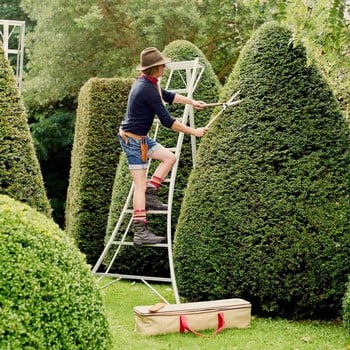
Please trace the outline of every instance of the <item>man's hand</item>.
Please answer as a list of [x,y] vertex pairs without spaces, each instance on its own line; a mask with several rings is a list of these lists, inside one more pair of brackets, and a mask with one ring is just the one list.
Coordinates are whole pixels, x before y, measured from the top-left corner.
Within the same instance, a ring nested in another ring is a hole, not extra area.
[[208,129],[207,127],[199,127],[201,128],[196,128],[194,134],[197,137],[201,137],[203,136],[207,133]]
[[203,101],[199,101],[193,100],[193,103],[192,104],[194,108],[198,110],[201,110],[207,107],[206,106],[207,104]]

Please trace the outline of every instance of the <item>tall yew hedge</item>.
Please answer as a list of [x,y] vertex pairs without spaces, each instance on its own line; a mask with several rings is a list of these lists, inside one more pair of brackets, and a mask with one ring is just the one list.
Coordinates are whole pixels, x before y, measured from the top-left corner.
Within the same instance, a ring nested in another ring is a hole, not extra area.
[[89,263],[94,264],[99,257],[104,247],[104,239],[114,178],[121,150],[117,137],[118,128],[124,114],[128,94],[131,84],[131,79],[104,79],[92,78],[82,87],[79,96],[70,174],[67,197],[66,218],[66,231],[75,238],[81,251],[86,254]]
[[[177,40],[166,46],[163,52],[164,55],[171,58],[173,62],[193,60],[198,57],[200,62],[205,68],[202,76],[194,93],[194,98],[198,100],[203,100],[207,102],[212,102],[217,100],[221,86],[212,68],[199,48],[187,41],[183,40]],[[143,248],[123,247],[123,252],[119,255],[114,267],[119,271],[151,275],[166,275],[168,267],[167,252],[163,249]],[[117,221],[126,199],[131,183],[131,177],[128,170],[125,157],[121,157],[115,179],[108,223],[106,239],[109,237]],[[174,232],[176,225],[182,202],[184,189],[187,185],[188,177],[193,166],[190,142],[190,137],[185,134],[179,164],[176,181],[172,214],[172,227]],[[162,235],[166,235],[167,229],[167,219],[165,215],[153,215],[148,217],[151,229],[157,234]],[[166,147],[175,147],[177,142],[178,133],[162,127],[161,128],[156,139]],[[204,126],[208,121],[211,114],[211,109],[201,111],[194,111],[195,127]],[[180,77],[179,72],[174,72],[169,89],[178,89],[184,87],[184,83]],[[183,116],[184,105],[175,104],[167,107],[171,115],[178,118]],[[160,195],[165,204],[168,198],[168,184],[163,184]],[[161,82],[163,87],[167,81],[167,75],[169,72],[167,70]],[[151,168],[150,175],[158,162],[154,161]],[[119,264],[123,265],[122,270]]]
[[14,74],[7,59],[4,56],[4,52],[0,44],[0,193],[8,195],[18,200],[26,203],[49,216],[51,215],[51,208],[46,193],[39,163],[35,153],[34,146],[27,121],[27,117],[22,99],[19,93]]
[[349,144],[349,125],[340,112],[339,106],[324,78],[313,64],[308,65],[305,49],[301,45],[294,46],[292,36],[288,29],[269,23],[262,26],[246,45],[222,92],[222,99],[226,100],[238,89],[244,101],[238,106],[229,109],[218,119],[200,144],[197,165],[190,177],[178,223],[174,254],[179,293],[190,301],[234,297],[243,297],[251,302],[256,313],[298,318],[307,317],[331,317],[339,314],[350,268]]

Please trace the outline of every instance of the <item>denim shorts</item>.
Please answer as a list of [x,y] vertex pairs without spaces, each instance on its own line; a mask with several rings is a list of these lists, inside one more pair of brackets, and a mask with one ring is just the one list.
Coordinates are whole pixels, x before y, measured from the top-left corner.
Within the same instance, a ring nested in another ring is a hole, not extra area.
[[[148,157],[145,163],[141,159],[141,153],[140,148],[141,144],[141,140],[139,140],[126,136],[128,142],[125,142],[123,138],[118,134],[118,138],[121,146],[123,150],[126,155],[129,167],[130,170],[145,169],[148,167]],[[148,156],[155,151],[161,147],[159,143],[147,136],[146,140],[148,147],[147,156]]]

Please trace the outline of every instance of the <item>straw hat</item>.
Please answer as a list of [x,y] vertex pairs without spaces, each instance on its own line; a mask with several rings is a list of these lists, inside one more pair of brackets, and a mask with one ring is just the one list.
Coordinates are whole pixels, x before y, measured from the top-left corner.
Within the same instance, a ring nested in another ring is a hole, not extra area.
[[141,52],[140,57],[140,65],[138,65],[137,70],[144,70],[154,66],[156,66],[169,63],[172,60],[169,58],[167,58],[161,54],[161,53],[157,48],[153,47],[148,47],[150,48],[146,48]]

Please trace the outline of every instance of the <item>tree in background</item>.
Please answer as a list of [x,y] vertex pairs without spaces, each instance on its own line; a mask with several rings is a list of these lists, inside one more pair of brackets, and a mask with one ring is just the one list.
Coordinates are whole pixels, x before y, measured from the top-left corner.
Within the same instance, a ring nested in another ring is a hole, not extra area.
[[49,106],[42,106],[37,109],[28,109],[29,113],[36,116],[31,118],[30,128],[37,156],[39,160],[47,193],[51,203],[52,209],[52,216],[55,221],[62,229],[64,226],[64,222],[67,191],[69,180],[69,173],[75,122],[75,113],[76,105],[75,100],[67,101],[66,100],[61,103],[52,104]]
[[350,17],[346,18],[347,8],[345,0],[326,0],[302,2],[295,0],[288,3],[287,11],[287,15],[282,23],[290,28],[294,34],[294,39],[296,43],[300,42],[308,49],[308,57],[310,61],[314,61],[324,73],[338,100],[344,113],[349,117],[350,101]]
[[180,295],[190,300],[220,299],[234,296],[243,297],[252,302],[256,313],[298,318],[339,316],[350,264],[350,222],[349,184],[350,149],[349,126],[340,112],[339,106],[324,78],[314,65],[308,65],[305,50],[300,44],[293,47],[292,32],[271,22],[262,26],[246,45],[222,93],[222,100],[227,100],[234,91],[241,90],[242,104],[226,111],[200,143],[197,164],[190,176],[177,228],[174,256]]
[[224,83],[227,79],[239,55],[240,51],[252,33],[263,23],[267,20],[279,20],[285,16],[286,0],[280,1],[272,0],[268,1],[246,0],[241,1],[223,0],[205,0],[201,1],[197,1],[198,5],[197,7],[200,18],[200,28],[194,42],[204,53],[211,64],[220,81]]

